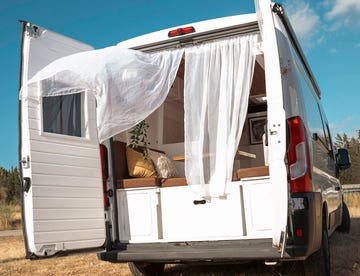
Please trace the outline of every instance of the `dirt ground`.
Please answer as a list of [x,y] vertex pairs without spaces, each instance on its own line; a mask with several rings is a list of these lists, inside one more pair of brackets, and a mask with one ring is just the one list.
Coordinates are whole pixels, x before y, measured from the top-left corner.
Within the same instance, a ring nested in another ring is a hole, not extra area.
[[[32,261],[24,259],[24,249],[22,237],[9,237],[5,238],[0,238],[0,275],[20,275],[24,276],[29,275],[45,275],[49,276],[56,275],[64,276],[67,275],[131,275],[131,274],[126,264],[114,264],[97,260],[96,253],[81,254],[70,256],[65,256]],[[332,235],[330,241],[332,256],[332,275],[360,275],[360,208],[350,208],[350,212],[352,217],[352,228],[350,234],[342,234],[337,232]],[[250,263],[238,265],[213,265],[209,266],[189,265],[166,265],[164,275],[239,275],[301,275],[299,271],[300,264],[286,263],[280,266],[266,266],[260,263]]]

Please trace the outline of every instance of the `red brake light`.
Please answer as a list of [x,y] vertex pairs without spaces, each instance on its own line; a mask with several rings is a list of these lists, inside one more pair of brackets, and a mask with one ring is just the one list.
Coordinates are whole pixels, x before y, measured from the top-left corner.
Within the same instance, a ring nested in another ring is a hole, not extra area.
[[290,190],[292,193],[301,192],[308,192],[312,191],[311,175],[310,170],[310,165],[309,148],[307,140],[306,130],[302,120],[300,117],[295,117],[288,119],[290,141],[287,154],[288,164],[288,171],[290,179]]
[[174,37],[183,35],[195,32],[195,28],[191,26],[187,27],[179,28],[178,29],[172,30],[168,32],[168,37]]

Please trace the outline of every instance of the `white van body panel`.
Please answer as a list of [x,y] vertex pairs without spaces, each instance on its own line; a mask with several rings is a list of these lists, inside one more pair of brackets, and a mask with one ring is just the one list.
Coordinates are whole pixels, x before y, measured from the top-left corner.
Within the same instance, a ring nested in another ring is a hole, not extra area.
[[[150,47],[155,44],[160,44],[158,43],[165,42],[166,44],[170,44],[173,42],[178,45],[178,37],[170,38],[168,36],[168,32],[176,29],[189,26],[193,26],[196,32],[194,34],[196,36],[205,36],[208,34],[215,38],[215,39],[225,35],[227,31],[229,31],[235,27],[246,24],[257,23],[257,19],[256,14],[243,14],[239,15],[231,16],[220,18],[191,23],[166,29],[159,31],[154,32],[136,37],[123,41],[119,42],[117,45],[123,48],[133,48],[142,47],[140,48]],[[215,35],[213,34],[211,35],[214,31],[219,32]],[[192,34],[190,34],[186,37],[191,38]]]
[[[313,191],[322,194],[323,201],[326,201],[324,211],[329,219],[329,235],[341,224],[339,219],[342,202],[341,184],[339,180],[336,176],[336,163],[334,153],[334,149],[331,142],[331,135],[325,113],[322,108],[320,98],[321,93],[313,76],[307,64],[302,61],[300,56],[294,48],[284,26],[278,17],[274,16],[274,21],[279,50],[279,56],[281,71],[283,96],[286,119],[297,116],[303,118],[304,124],[307,131],[307,138],[309,146]],[[317,213],[317,219],[321,219],[322,213]],[[320,140],[313,139],[315,134],[319,136]]]
[[[78,137],[43,132],[42,101],[32,100],[22,100],[21,105],[21,162],[23,178],[27,178],[31,185],[28,191],[24,193],[24,207],[25,234],[27,238],[27,246],[30,254],[40,255],[52,255],[58,251],[65,250],[99,247],[105,242],[105,230],[101,172],[96,124],[95,99],[83,94],[81,99],[85,104],[83,121],[84,125],[82,137]],[[22,61],[22,69],[21,78],[23,83],[49,63],[61,57],[79,52],[93,49],[92,47],[39,27],[34,28],[30,23],[26,24],[23,36]]]
[[[271,118],[267,125],[274,125],[271,131],[278,134],[272,135],[269,140],[273,149],[270,153],[270,175],[277,176],[269,178],[268,185],[263,191],[267,190],[271,204],[266,213],[266,221],[271,221],[271,227],[267,226],[266,230],[247,232],[245,227],[256,217],[262,219],[261,212],[253,213],[254,208],[241,210],[241,206],[248,196],[243,194],[237,203],[239,209],[236,213],[238,217],[243,216],[242,220],[245,224],[239,223],[239,227],[236,227],[236,234],[226,234],[234,225],[234,219],[221,223],[217,223],[215,227],[197,227],[193,225],[191,230],[182,229],[180,237],[170,234],[174,241],[183,240],[234,239],[252,238],[251,232],[259,237],[272,238],[274,246],[279,247],[286,231],[287,221],[288,192],[287,187],[287,173],[284,161],[286,147],[285,130],[285,113],[283,105],[281,84],[280,67],[278,60],[277,45],[271,9],[269,5],[263,5],[258,9],[259,14],[250,14],[227,17],[182,25],[137,37],[118,43],[119,47],[138,49],[148,51],[155,51],[165,48],[184,47],[205,41],[218,39],[227,35],[239,26],[245,30],[244,25],[255,25],[250,31],[257,31],[258,25],[257,20],[260,13],[267,19],[265,30],[260,29],[262,37],[266,32],[272,32],[273,36],[265,35],[267,42],[260,42],[261,47],[259,53],[267,55],[265,63],[267,96]],[[161,194],[162,210],[162,215],[171,218],[167,213],[175,211],[177,207],[169,207],[176,205],[181,210],[187,197],[176,193],[167,201],[170,196],[166,189],[165,198]],[[168,31],[187,26],[193,26],[197,33],[187,35],[186,42],[179,42],[177,37],[173,38],[168,38]],[[214,208],[205,205],[200,216],[207,217],[211,212],[214,216]],[[184,225],[167,220],[162,221],[165,233],[167,229],[171,229],[171,225]],[[198,206],[193,206],[183,214],[198,212]],[[130,242],[137,242],[137,238],[126,235],[126,239],[130,237]],[[261,192],[256,197],[253,193],[253,202],[257,202],[257,197],[261,198]],[[187,195],[192,193],[188,187],[184,187]],[[224,202],[231,202],[235,199],[227,198]],[[201,234],[195,233],[197,229],[202,229]],[[168,145],[167,154],[173,150]],[[171,239],[166,239],[164,235],[164,241],[171,241]],[[160,145],[161,150],[167,145]],[[191,198],[197,198],[194,193]],[[213,233],[208,233],[210,228]],[[230,183],[233,189],[234,183]],[[232,209],[229,204],[228,210]],[[222,213],[218,209],[216,212]],[[258,229],[254,227],[250,229]]]

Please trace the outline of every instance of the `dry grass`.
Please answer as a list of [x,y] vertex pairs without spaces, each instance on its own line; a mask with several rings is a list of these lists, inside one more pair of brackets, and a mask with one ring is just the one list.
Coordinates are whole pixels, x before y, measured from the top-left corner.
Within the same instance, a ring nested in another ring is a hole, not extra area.
[[[98,260],[95,253],[84,254],[71,256],[58,257],[32,261],[24,259],[24,250],[22,237],[10,237],[6,238],[0,238],[0,275],[29,275],[57,275],[61,276],[70,275],[131,275],[131,274],[126,264],[114,264]],[[302,275],[296,270],[300,267],[291,263],[286,263],[280,266],[266,266],[261,263],[251,263],[239,265],[230,265],[226,266],[222,265],[212,266],[188,265],[167,265],[164,275],[234,275]],[[350,234],[345,234],[335,233],[330,240],[332,255],[332,275],[360,275],[360,217],[352,218],[352,229]]]
[[[131,274],[126,264],[114,264],[97,260],[96,253],[82,254],[71,256],[58,257],[32,261],[24,259],[24,250],[22,237],[10,237],[6,238],[0,238],[0,275],[32,275],[58,275],[62,276],[67,275],[131,275]],[[339,275],[343,276],[352,275],[360,275],[360,208],[358,203],[360,199],[356,196],[346,199],[352,219],[352,226],[350,234],[334,233],[330,240],[331,249],[332,271],[331,275]],[[298,270],[300,267],[298,264],[286,263],[280,266],[266,266],[261,263],[250,263],[239,265],[230,265],[226,266],[222,265],[211,266],[189,265],[170,265],[166,266],[164,275],[240,275],[302,275]]]
[[351,230],[349,234],[342,234],[337,232],[332,236],[330,240],[331,248],[332,275],[340,275],[344,276],[349,275],[360,275],[360,207],[356,207],[352,205],[349,207],[351,218]]
[[353,192],[349,193],[345,193],[344,196],[344,200],[349,208],[349,209],[354,217],[360,217],[360,207],[359,209],[360,201],[360,192]]
[[354,192],[350,193],[344,193],[344,199],[349,209],[352,220],[351,223],[351,230],[350,234],[343,234],[335,233],[331,240],[333,256],[332,254],[333,275],[360,275],[360,203],[360,192]]
[[20,229],[21,225],[21,207],[18,205],[9,205],[1,203],[0,206],[0,231],[3,230],[7,230]]
[[9,237],[5,238],[0,238],[0,275],[4,276],[7,275],[11,276],[16,275],[48,275],[46,276],[81,275],[131,275],[126,264],[112,264],[107,262],[99,261],[95,253],[82,254],[70,256],[57,257],[38,260],[28,260],[24,258],[24,245],[22,237]]

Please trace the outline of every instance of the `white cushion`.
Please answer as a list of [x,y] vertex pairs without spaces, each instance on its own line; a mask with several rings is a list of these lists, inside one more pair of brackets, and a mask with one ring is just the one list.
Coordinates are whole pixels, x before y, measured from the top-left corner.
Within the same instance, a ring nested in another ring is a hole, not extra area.
[[178,173],[174,164],[171,159],[166,156],[166,154],[161,153],[151,150],[149,150],[149,156],[152,160],[156,169],[157,177],[162,178],[166,178],[177,177]]

